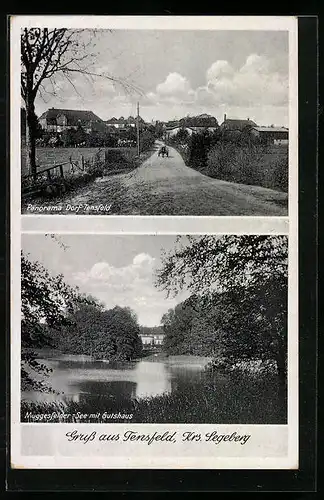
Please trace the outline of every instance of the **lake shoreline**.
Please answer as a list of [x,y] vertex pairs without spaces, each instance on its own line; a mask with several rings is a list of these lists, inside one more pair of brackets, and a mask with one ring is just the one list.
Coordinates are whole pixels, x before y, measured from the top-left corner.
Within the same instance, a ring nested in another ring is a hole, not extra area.
[[95,361],[88,356],[69,355],[47,350],[47,360],[54,370],[48,380],[53,383],[54,387],[64,388],[63,394],[40,394],[43,399],[39,399],[33,394],[22,393],[21,410],[21,422],[102,423],[168,423],[215,423],[286,424],[286,402],[281,399],[277,378],[274,374],[270,375],[239,373],[225,374],[218,371],[204,370],[212,358],[192,355],[167,355],[163,352],[151,354],[128,362],[107,362],[103,360]]

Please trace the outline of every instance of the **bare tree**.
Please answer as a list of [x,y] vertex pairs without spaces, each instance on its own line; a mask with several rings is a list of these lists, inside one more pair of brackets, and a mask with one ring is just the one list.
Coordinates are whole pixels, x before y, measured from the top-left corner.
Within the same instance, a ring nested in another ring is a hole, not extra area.
[[135,85],[106,74],[97,74],[89,69],[89,61],[94,55],[89,51],[91,43],[82,41],[82,32],[87,30],[71,30],[64,28],[56,29],[40,28],[23,28],[21,35],[21,95],[24,101],[26,110],[26,147],[27,153],[26,164],[30,174],[36,178],[36,163],[35,150],[36,140],[35,136],[37,121],[35,110],[35,101],[37,94],[46,91],[43,82],[50,79],[55,93],[55,75],[61,73],[67,78],[71,85],[75,88],[71,75],[75,73],[81,73],[89,77],[102,77],[120,84],[126,89],[140,91]]

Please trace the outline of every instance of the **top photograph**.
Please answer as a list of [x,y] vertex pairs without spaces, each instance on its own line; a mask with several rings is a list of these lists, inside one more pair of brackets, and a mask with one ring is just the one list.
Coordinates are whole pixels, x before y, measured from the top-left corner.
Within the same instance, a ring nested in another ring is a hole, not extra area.
[[37,27],[22,27],[20,31],[21,94],[20,105],[21,185],[21,213],[25,215],[182,216],[288,216],[289,144],[289,31],[279,30],[110,29]]

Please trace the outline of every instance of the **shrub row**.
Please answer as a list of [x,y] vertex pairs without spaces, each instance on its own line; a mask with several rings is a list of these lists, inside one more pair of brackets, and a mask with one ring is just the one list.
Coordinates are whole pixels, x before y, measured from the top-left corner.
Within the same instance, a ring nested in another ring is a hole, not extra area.
[[179,151],[187,165],[211,177],[231,182],[261,186],[286,192],[288,191],[288,148],[284,146],[263,145],[249,137],[229,138],[222,135],[205,133],[195,133],[190,137],[185,138],[179,134],[168,142]]

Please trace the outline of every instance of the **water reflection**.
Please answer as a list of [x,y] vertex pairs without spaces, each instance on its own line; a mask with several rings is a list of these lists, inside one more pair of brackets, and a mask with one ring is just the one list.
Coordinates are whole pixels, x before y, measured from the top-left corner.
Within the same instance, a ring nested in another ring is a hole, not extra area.
[[140,398],[161,395],[161,394],[171,392],[172,387],[171,384],[171,373],[167,369],[165,363],[157,363],[146,361],[140,361],[135,368],[135,375],[137,383],[136,386],[136,397]]
[[39,360],[54,370],[48,379],[48,381],[57,394],[49,394],[32,391],[23,393],[23,399],[31,401],[62,401],[71,400],[75,402],[90,402],[102,397],[118,400],[122,399],[129,401],[134,398],[142,398],[156,396],[171,392],[177,389],[199,382],[203,370],[209,358],[193,358],[188,356],[164,358],[145,358],[136,362],[117,362],[113,363],[102,361],[94,360],[89,356],[79,356],[68,355]]

